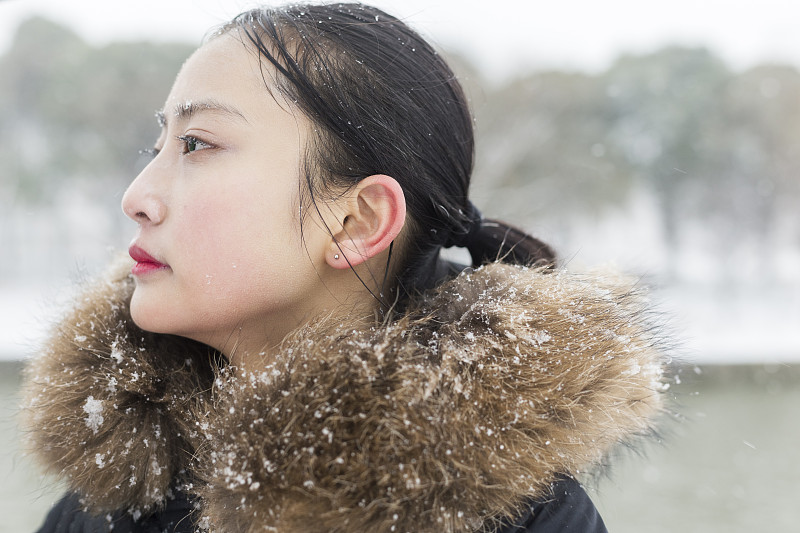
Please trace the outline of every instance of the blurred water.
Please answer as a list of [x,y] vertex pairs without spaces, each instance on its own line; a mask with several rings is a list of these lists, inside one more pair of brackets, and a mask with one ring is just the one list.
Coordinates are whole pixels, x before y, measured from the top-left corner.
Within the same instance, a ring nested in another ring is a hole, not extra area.
[[60,489],[38,475],[30,459],[25,457],[21,448],[21,437],[16,418],[18,410],[21,363],[2,361],[0,365],[0,514],[5,518],[0,521],[0,533],[21,533],[34,531],[40,524],[46,511],[59,496]]
[[674,532],[731,533],[761,531],[780,532],[799,532],[797,506],[800,501],[800,365],[768,365],[703,367],[703,375],[685,378],[685,382],[676,387],[678,408],[684,419],[665,428],[662,447],[649,447],[645,458],[630,457],[606,479],[602,481],[594,498],[612,533],[661,533]]
[[[689,366],[680,374],[682,382],[672,387],[679,418],[665,423],[661,444],[649,446],[644,453],[626,453],[608,475],[594,482],[590,492],[612,533],[658,533],[675,532],[730,533],[760,531],[797,532],[797,507],[800,492],[800,365],[705,366],[699,375]],[[33,531],[60,492],[36,475],[33,467],[20,451],[20,435],[13,418],[17,403],[20,363],[0,362],[0,502],[0,533]]]

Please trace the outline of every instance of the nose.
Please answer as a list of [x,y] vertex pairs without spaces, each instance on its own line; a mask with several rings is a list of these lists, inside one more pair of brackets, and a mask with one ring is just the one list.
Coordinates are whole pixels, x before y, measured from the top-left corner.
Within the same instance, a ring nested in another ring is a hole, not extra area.
[[123,196],[121,204],[123,212],[131,219],[141,225],[145,224],[158,225],[165,219],[167,212],[165,193],[159,185],[164,180],[159,180],[158,170],[155,159],[138,175],[130,185]]

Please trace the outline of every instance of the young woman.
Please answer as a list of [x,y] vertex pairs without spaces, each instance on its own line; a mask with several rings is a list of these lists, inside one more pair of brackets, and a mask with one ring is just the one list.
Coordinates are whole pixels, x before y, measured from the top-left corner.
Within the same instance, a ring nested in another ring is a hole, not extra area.
[[[200,528],[229,532],[605,531],[602,522],[576,477],[604,460],[612,446],[648,431],[660,407],[661,353],[636,292],[624,280],[575,276],[555,268],[553,253],[541,242],[497,221],[483,219],[467,197],[473,154],[472,120],[460,85],[441,57],[405,24],[377,9],[357,4],[255,9],[239,16],[211,36],[183,66],[159,116],[162,129],[149,164],[126,191],[121,207],[139,227],[127,260],[86,290],[28,370],[27,396],[32,447],[49,471],[64,479],[70,492],[52,511],[41,531],[191,531]],[[442,247],[467,247],[475,269],[441,260]]]

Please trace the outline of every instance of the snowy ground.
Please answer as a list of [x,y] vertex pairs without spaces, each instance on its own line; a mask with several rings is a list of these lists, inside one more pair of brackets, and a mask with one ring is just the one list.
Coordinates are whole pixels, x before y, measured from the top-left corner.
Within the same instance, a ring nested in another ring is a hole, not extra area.
[[0,285],[0,360],[19,360],[31,355],[44,338],[49,326],[58,315],[68,297],[67,289],[63,288],[53,288],[42,285],[28,285],[14,286]]
[[788,362],[800,362],[800,288],[790,286],[769,288],[759,287],[749,287],[733,289],[711,288],[700,285],[687,285],[676,288],[664,289],[655,295],[672,318],[673,329],[684,344],[679,347],[679,352],[690,360],[698,363],[745,364]]
[[[654,295],[655,304],[671,317],[668,326],[679,340],[678,353],[689,362],[708,364],[744,364],[786,362],[800,362],[800,291],[796,288],[756,288],[729,290],[715,289],[700,285],[684,285],[679,287],[662,289]],[[42,286],[0,286],[0,360],[21,359],[33,353],[47,330],[47,324],[56,316],[69,296],[66,281],[61,288]]]

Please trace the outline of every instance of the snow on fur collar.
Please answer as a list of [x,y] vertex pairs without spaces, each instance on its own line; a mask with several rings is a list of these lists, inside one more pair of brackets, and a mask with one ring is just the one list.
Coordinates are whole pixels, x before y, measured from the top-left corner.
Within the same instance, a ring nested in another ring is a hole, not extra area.
[[95,513],[128,508],[133,514],[159,508],[178,479],[199,496],[202,519],[218,531],[473,531],[500,517],[513,515],[531,497],[543,497],[558,474],[576,474],[599,463],[616,444],[648,432],[661,407],[663,353],[645,314],[643,298],[626,279],[589,277],[492,263],[463,274],[420,299],[404,315],[382,326],[338,319],[309,324],[286,339],[279,356],[259,373],[247,375],[217,366],[218,357],[205,346],[181,338],[144,332],[132,324],[127,307],[134,283],[121,267],[86,291],[26,371],[26,408],[30,448],[50,473],[63,477]]

